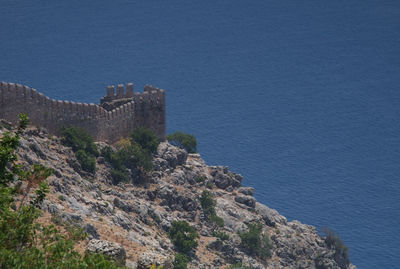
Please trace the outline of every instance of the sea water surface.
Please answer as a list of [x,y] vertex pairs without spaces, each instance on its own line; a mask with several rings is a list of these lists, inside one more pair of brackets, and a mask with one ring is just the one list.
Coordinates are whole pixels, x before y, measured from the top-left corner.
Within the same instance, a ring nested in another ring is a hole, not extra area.
[[321,228],[327,226],[336,231],[349,248],[352,262],[360,268],[399,268],[400,260],[400,197],[400,1],[342,0],[329,1],[313,0],[308,1],[294,0],[279,1],[265,0],[241,1],[234,0],[200,1],[126,1],[118,0],[76,1],[52,1],[0,0],[0,80],[25,84],[35,88],[52,98],[85,102],[98,102],[107,85],[134,81],[137,91],[148,83],[167,90],[167,132],[179,130],[195,134],[198,140],[198,150],[209,165],[227,165],[244,176],[244,184],[256,188],[256,198],[287,217]]

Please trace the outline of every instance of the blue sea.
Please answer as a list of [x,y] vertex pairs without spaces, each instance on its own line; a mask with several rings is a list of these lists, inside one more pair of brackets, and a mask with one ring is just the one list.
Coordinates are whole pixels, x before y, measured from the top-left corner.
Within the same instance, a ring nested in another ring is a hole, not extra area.
[[139,91],[147,83],[167,90],[167,129],[169,133],[178,130],[194,134],[197,138],[199,151],[209,165],[225,165],[244,176],[244,185],[256,188],[256,198],[292,220],[296,219],[319,228],[329,227],[337,232],[349,248],[352,262],[360,268],[400,268],[400,6],[399,0],[341,0],[329,1],[273,0],[133,1],[112,0],[82,1],[54,1],[0,0],[0,80],[28,85],[53,98],[96,103],[105,93],[106,85],[132,82]]

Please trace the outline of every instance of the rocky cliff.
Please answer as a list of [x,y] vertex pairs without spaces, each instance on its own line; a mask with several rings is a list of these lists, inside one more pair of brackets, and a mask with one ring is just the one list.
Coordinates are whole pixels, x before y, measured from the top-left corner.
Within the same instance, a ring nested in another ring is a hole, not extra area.
[[[170,268],[175,251],[167,233],[174,220],[185,220],[199,232],[198,245],[188,266],[190,268],[340,268],[335,248],[327,244],[325,238],[319,235],[313,226],[303,224],[298,221],[289,222],[275,210],[257,202],[253,195],[255,189],[241,186],[242,176],[232,172],[227,167],[217,166],[207,166],[199,154],[190,154],[165,142],[161,143],[153,159],[154,166],[149,185],[145,187],[129,184],[113,185],[110,173],[110,165],[101,157],[97,157],[97,169],[94,175],[82,171],[71,149],[63,146],[58,138],[48,135],[45,130],[30,128],[23,135],[18,154],[22,163],[28,165],[39,163],[54,169],[54,173],[48,180],[51,190],[43,206],[43,214],[39,221],[61,226],[67,223],[83,227],[89,235],[88,239],[77,247],[83,250],[105,253],[130,268],[148,268],[154,263]],[[269,259],[261,259],[252,255],[243,247],[238,232],[246,231],[249,223],[263,223],[263,233],[270,237],[272,247]],[[215,208],[216,214],[224,220],[224,227],[218,229],[228,235],[229,239],[223,240],[214,236],[215,226],[207,220],[200,203],[200,196],[204,190],[211,191],[216,202]],[[341,268],[356,268],[350,264]],[[98,143],[98,147],[104,147],[105,143]]]

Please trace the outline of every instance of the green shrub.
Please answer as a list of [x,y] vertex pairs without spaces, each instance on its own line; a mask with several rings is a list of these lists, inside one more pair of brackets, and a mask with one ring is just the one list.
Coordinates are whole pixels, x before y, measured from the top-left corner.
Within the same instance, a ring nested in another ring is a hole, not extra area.
[[120,155],[118,152],[114,152],[110,146],[105,146],[101,151],[101,156],[103,156],[107,162],[111,164],[113,168],[118,170],[122,170],[122,168],[125,168],[124,162],[126,161],[123,157],[122,159]]
[[227,267],[227,269],[250,269],[250,268],[249,266],[245,266],[241,264],[243,263],[235,263],[237,264],[233,264]]
[[77,127],[72,126],[70,127],[62,127],[61,132],[63,136],[62,141],[64,145],[71,147],[74,152],[76,152],[79,150],[84,150],[88,155],[92,155],[96,157],[99,155],[98,149],[94,143],[93,137],[91,137],[89,133],[84,129]]
[[271,256],[271,250],[272,246],[269,237],[261,234],[263,226],[262,224],[248,224],[248,231],[246,232],[238,233],[241,239],[241,245],[252,255],[254,255],[264,259]]
[[113,184],[117,185],[118,184],[122,182],[128,182],[130,178],[130,174],[129,174],[128,170],[124,169],[111,169],[111,175],[113,179]]
[[[130,181],[129,180],[132,174],[134,182],[139,183],[145,183],[149,172],[153,171],[152,153],[156,151],[159,143],[159,140],[151,130],[142,128],[136,128],[132,134],[130,140],[125,140],[121,143],[117,144],[117,150],[114,152],[111,147],[107,146],[101,150],[101,154],[105,159],[114,168],[111,172],[114,184]],[[128,168],[133,172],[129,174]]]
[[216,203],[211,192],[206,190],[204,190],[201,195],[200,200],[203,211],[206,216],[211,216],[216,215],[215,207]]
[[209,181],[206,183],[206,187],[209,189],[212,189],[214,185],[215,184],[211,181]]
[[206,215],[210,222],[215,224],[219,227],[223,227],[224,225],[224,220],[218,216],[216,214],[215,208],[216,202],[213,198],[212,194],[210,191],[204,190],[200,198],[201,205],[204,213]]
[[160,142],[159,140],[152,130],[145,128],[139,127],[135,129],[134,130],[131,135],[131,143],[134,144],[138,144],[142,149],[151,153],[154,153],[157,149],[158,146]]
[[167,135],[167,140],[172,144],[176,146],[180,147],[184,149],[189,153],[196,153],[197,151],[197,142],[195,136],[181,132],[175,132],[175,133]]
[[213,215],[209,217],[210,222],[218,226],[219,227],[224,227],[224,220],[220,217],[216,215]]
[[[86,254],[83,258],[74,248],[75,240],[81,240],[84,236],[81,230],[67,228],[68,234],[63,236],[53,225],[46,226],[36,222],[41,213],[40,208],[49,189],[45,180],[53,171],[40,165],[34,165],[30,169],[23,170],[21,166],[17,164],[17,156],[15,152],[19,144],[20,135],[28,123],[27,115],[20,115],[20,125],[16,133],[4,133],[0,140],[0,262],[1,268],[118,268],[113,261],[108,261],[102,254]],[[16,208],[14,201],[18,193],[23,193],[20,203]],[[26,181],[26,184],[19,185],[12,184],[15,179],[19,181]],[[38,186],[35,190],[32,186]]]
[[196,182],[198,183],[205,182],[206,178],[207,177],[201,176],[197,176],[195,179]]
[[96,160],[94,157],[88,156],[86,152],[83,150],[78,150],[75,154],[76,157],[79,162],[80,163],[83,170],[92,173],[94,173],[96,168]]
[[135,176],[134,180],[138,183],[142,183],[143,179],[143,175],[153,170],[152,155],[145,151],[138,145],[134,144],[135,145],[129,145],[129,147],[120,149],[115,152],[114,153],[110,147],[106,147],[102,149],[101,154],[105,159],[105,160],[111,164],[113,168],[111,172],[113,179],[114,184],[117,184],[121,182],[125,182],[129,181],[131,175],[127,169],[128,167],[135,172]]
[[350,260],[347,246],[344,244],[340,238],[335,232],[328,228],[324,228],[323,231],[326,235],[325,241],[328,246],[329,247],[334,249],[335,251],[334,259],[341,269],[347,268],[350,262]]
[[218,238],[224,241],[227,240],[231,239],[230,238],[230,236],[226,233],[225,232],[213,231],[213,236]]
[[174,267],[172,268],[177,269],[187,269],[187,265],[189,260],[188,256],[185,254],[179,253],[175,253],[175,256],[173,264]]
[[128,182],[130,178],[130,174],[125,165],[126,160],[127,161],[128,157],[123,154],[121,150],[116,152],[113,151],[111,147],[107,146],[101,150],[101,156],[103,156],[107,162],[111,164],[112,168],[111,171],[111,175],[113,179],[113,183],[115,184],[119,184],[121,182]]
[[87,236],[87,234],[84,230],[84,229],[74,225],[68,225],[67,224],[66,229],[68,232],[69,238],[73,240],[74,241],[78,241],[85,240]]
[[129,158],[129,162],[131,166],[140,168],[141,171],[147,173],[145,172],[149,172],[153,170],[152,155],[150,152],[142,148],[137,144],[133,144],[131,150],[132,154],[130,160]]
[[81,165],[82,169],[87,172],[94,173],[96,166],[96,162],[95,157],[99,156],[99,153],[92,137],[84,129],[72,126],[73,127],[62,127],[61,132],[63,136],[62,143],[67,146],[72,148],[75,153],[77,159]]
[[174,221],[168,233],[168,235],[178,252],[185,253],[185,254],[189,253],[192,249],[196,248],[198,244],[196,240],[199,236],[195,229],[188,224],[187,222],[183,221]]

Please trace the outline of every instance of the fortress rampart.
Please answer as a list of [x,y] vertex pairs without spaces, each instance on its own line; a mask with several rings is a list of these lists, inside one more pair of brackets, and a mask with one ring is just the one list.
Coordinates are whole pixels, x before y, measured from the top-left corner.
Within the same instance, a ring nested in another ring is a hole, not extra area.
[[149,85],[145,85],[143,93],[134,93],[133,84],[129,83],[125,86],[122,84],[118,85],[116,92],[114,86],[107,87],[106,96],[101,99],[101,105],[55,100],[50,98],[29,87],[18,84],[1,82],[0,85],[0,117],[14,123],[18,123],[18,113],[24,113],[28,114],[32,125],[40,126],[45,128],[52,134],[59,135],[62,126],[77,126],[85,129],[93,136],[96,141],[106,141],[112,143],[116,142],[122,137],[128,136],[135,127],[144,127],[152,129],[161,140],[165,140],[166,124],[165,95],[165,91]]

